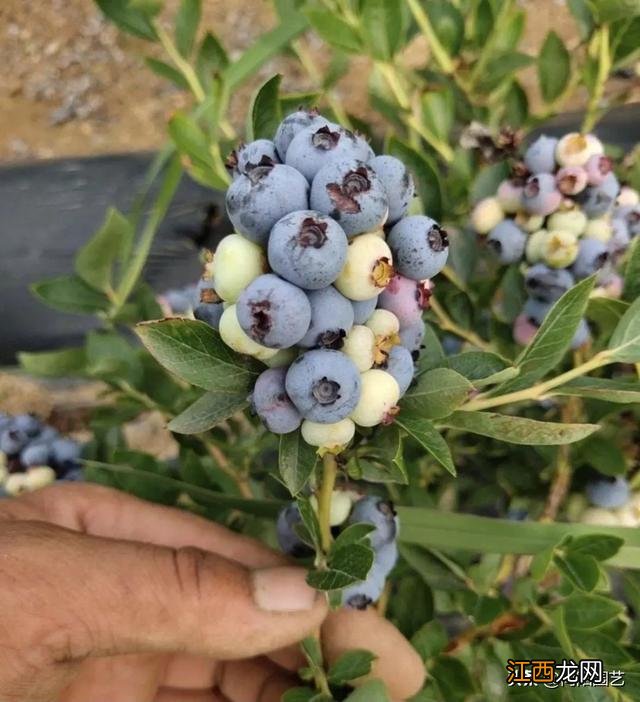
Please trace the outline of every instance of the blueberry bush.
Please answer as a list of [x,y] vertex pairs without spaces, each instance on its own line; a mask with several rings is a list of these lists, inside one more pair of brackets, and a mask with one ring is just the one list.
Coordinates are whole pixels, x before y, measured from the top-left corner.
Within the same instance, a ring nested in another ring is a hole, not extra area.
[[[429,674],[415,702],[495,699],[632,700],[640,698],[638,611],[640,607],[640,481],[637,472],[640,352],[640,246],[637,235],[638,151],[625,154],[598,139],[598,121],[608,108],[624,101],[639,49],[640,6],[636,0],[569,0],[578,38],[569,47],[552,30],[533,54],[521,48],[527,14],[515,0],[274,0],[278,24],[233,59],[215,34],[201,26],[201,0],[182,0],[173,17],[155,0],[96,0],[117,27],[154,47],[146,65],[190,95],[191,107],[170,117],[168,145],[159,153],[132,212],[109,211],[103,226],[77,254],[73,274],[34,285],[35,295],[56,310],[96,316],[100,323],[81,347],[20,356],[28,373],[100,379],[110,399],[95,412],[84,462],[89,478],[209,517],[280,547],[309,566],[309,583],[326,592],[333,606],[377,607],[411,639]],[[155,233],[184,175],[225,193],[231,228],[214,252],[203,252],[203,276],[194,288],[157,298],[142,276]],[[351,691],[349,683],[371,671],[367,642],[327,670],[317,640],[307,639],[300,688],[285,695],[285,702],[389,699],[375,678]],[[506,685],[506,660],[601,658],[607,668],[625,670],[625,687],[547,689]],[[151,410],[162,413],[181,449],[177,462],[166,463],[126,448],[121,424]],[[366,59],[371,121],[352,116],[337,95],[336,83],[354,61]],[[586,106],[581,132],[560,138],[529,134],[578,98]],[[280,74],[263,81],[269,60],[282,54],[298,64],[308,77],[309,92],[287,94]],[[243,85],[260,83],[247,110],[247,125],[241,132],[230,121],[230,104]],[[522,80],[533,68],[540,99],[533,101]],[[612,254],[612,241],[622,216],[627,239]],[[429,56],[420,66],[405,58],[412,45]],[[598,269],[611,254],[611,267],[607,281]]]

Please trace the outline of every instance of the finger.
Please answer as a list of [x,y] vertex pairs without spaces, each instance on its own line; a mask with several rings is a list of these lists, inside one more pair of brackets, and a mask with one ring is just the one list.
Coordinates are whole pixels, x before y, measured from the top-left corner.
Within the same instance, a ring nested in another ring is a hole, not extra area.
[[298,643],[270,652],[268,656],[274,663],[286,670],[292,672],[296,672],[307,664],[299,643]]
[[222,526],[197,516],[172,508],[148,503],[125,493],[96,485],[68,484],[54,485],[8,502],[13,504],[12,511],[21,510],[27,519],[41,518],[67,528],[100,536],[152,543],[174,547],[194,546],[212,552],[255,568],[283,565],[288,562],[284,556],[256,540],[230,531]]
[[213,688],[217,677],[218,663],[210,658],[201,656],[195,656],[183,654],[172,656],[165,670],[162,687],[200,690]]
[[425,676],[424,664],[417,652],[393,625],[371,609],[364,611],[349,609],[341,609],[329,614],[322,628],[322,641],[324,653],[327,662],[330,666],[343,654],[349,650],[363,647],[371,651],[376,657],[370,675],[358,680],[359,685],[371,678],[378,678],[384,681],[390,696],[394,699],[404,700],[413,696],[422,688]]
[[208,691],[200,691],[173,689],[166,688],[159,691],[153,702],[229,702],[216,692]]
[[[221,659],[250,657],[291,644],[309,634],[321,624],[326,614],[326,599],[306,584],[304,569],[290,567],[278,567],[251,571],[232,561],[194,548],[176,549],[78,534],[58,527],[37,523],[17,522],[4,526],[0,537],[3,562],[14,581],[36,590],[40,600],[32,593],[34,614],[29,621],[30,631],[16,634],[32,638],[24,646],[52,640],[62,649],[51,654],[65,660],[76,660],[88,655],[111,655],[146,652],[171,652],[178,651]],[[35,602],[39,602],[43,612],[55,612],[51,617],[39,616]],[[42,564],[49,563],[46,583],[41,578]]]
[[295,685],[297,681],[265,657],[260,657],[241,661],[227,662],[221,668],[218,686],[221,692],[232,702],[279,702],[284,692]]

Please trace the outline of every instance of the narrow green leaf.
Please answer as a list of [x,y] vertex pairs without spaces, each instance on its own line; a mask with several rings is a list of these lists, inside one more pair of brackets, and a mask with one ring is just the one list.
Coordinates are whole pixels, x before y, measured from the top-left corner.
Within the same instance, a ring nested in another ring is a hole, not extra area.
[[152,22],[152,18],[162,7],[158,4],[155,8],[152,4],[152,12],[136,8],[134,4],[131,0],[96,0],[96,3],[103,14],[117,26],[121,30],[138,37],[150,41],[157,41],[157,34]]
[[446,416],[466,401],[473,390],[472,384],[460,374],[447,368],[440,368],[425,372],[419,376],[416,384],[410,388],[402,401],[401,406],[405,414],[412,414],[425,419],[438,419]]
[[393,2],[386,0],[365,0],[362,9],[361,19],[363,31],[367,41],[368,49],[375,58],[386,61],[391,61],[398,48],[401,40],[403,20],[401,3]]
[[248,390],[219,389],[213,392],[207,392],[180,414],[172,419],[168,426],[169,430],[182,434],[195,434],[209,430],[222,421],[245,409],[248,405]]
[[189,84],[182,74],[172,66],[160,60],[150,57],[145,57],[145,63],[151,71],[160,77],[173,83],[174,85],[183,90],[189,90]]
[[374,660],[377,657],[369,651],[360,649],[353,649],[344,653],[330,667],[327,674],[328,680],[331,684],[342,685],[369,674]]
[[460,51],[464,37],[464,17],[458,8],[452,3],[445,0],[429,0],[424,6],[435,33],[442,45],[446,48],[447,52],[450,56],[456,56]]
[[376,679],[369,681],[355,690],[346,698],[345,702],[391,702],[391,701],[384,684],[381,680]]
[[561,606],[564,613],[565,624],[570,629],[593,629],[598,628],[620,615],[625,610],[623,605],[611,599],[598,595],[574,594],[563,602]]
[[583,40],[587,39],[592,33],[594,26],[593,16],[587,0],[568,0],[568,5],[572,15],[573,15]]
[[316,691],[310,688],[296,687],[297,688],[292,688],[286,691],[282,697],[281,702],[313,702],[316,696]]
[[277,128],[282,119],[282,111],[279,99],[279,90],[282,77],[279,73],[269,79],[259,88],[254,97],[251,110],[251,139],[273,139]]
[[441,365],[455,371],[466,378],[478,388],[479,382],[486,381],[507,370],[511,373],[514,369],[510,367],[506,360],[494,353],[481,351],[469,351],[446,357],[443,361]]
[[96,314],[106,312],[110,306],[108,298],[88,285],[78,276],[63,276],[42,281],[32,285],[31,289],[35,296],[50,307],[60,311],[79,314]]
[[296,501],[303,523],[311,540],[311,544],[315,547],[316,551],[321,551],[321,542],[320,529],[317,515],[309,499],[305,496],[298,495]]
[[331,46],[350,52],[356,53],[362,51],[362,45],[359,37],[356,31],[348,24],[342,20],[336,15],[328,11],[311,9],[306,12],[306,16],[317,34]]
[[65,377],[83,375],[86,363],[86,356],[85,349],[81,347],[63,349],[55,351],[33,352],[23,352],[18,354],[18,360],[23,370],[30,375],[49,377]]
[[205,79],[210,78],[213,73],[221,71],[228,66],[229,60],[226,51],[217,38],[213,33],[207,32],[201,42],[196,61],[197,70],[200,76]]
[[288,434],[281,435],[279,445],[279,472],[286,486],[294,497],[304,488],[312,474],[316,465],[318,456],[316,450],[302,439],[301,433],[297,430]]
[[515,79],[511,83],[510,87],[504,99],[504,122],[514,129],[522,127],[527,121],[529,114],[529,102],[527,94],[519,81]]
[[434,457],[449,473],[455,476],[456,470],[448,444],[430,421],[419,417],[407,417],[401,416],[396,419],[396,423],[403,429]]
[[181,0],[175,22],[175,40],[178,50],[184,57],[188,58],[192,53],[198,27],[200,23],[202,11],[201,0]]
[[600,428],[598,424],[579,424],[546,422],[520,417],[512,416],[489,412],[474,412],[458,411],[442,420],[444,426],[485,436],[509,443],[525,445],[561,445],[574,443],[588,436]]
[[624,279],[623,298],[631,303],[640,296],[640,238],[636,237],[633,241],[629,251],[627,264],[625,270]]
[[640,0],[591,0],[591,4],[600,22],[605,23],[621,19],[630,19],[640,15]]
[[553,390],[552,394],[560,396],[572,396],[603,400],[608,402],[624,404],[640,402],[640,388],[636,379],[630,380],[585,377],[575,379]]
[[511,79],[516,73],[532,64],[535,61],[533,57],[517,51],[505,51],[498,54],[487,63],[486,69],[483,73],[478,82],[478,88],[483,91],[492,92],[502,84],[505,79]]
[[258,373],[257,365],[249,359],[235,353],[223,342],[218,333],[205,323],[191,320],[169,319],[138,324],[135,330],[140,339],[156,360],[168,370],[184,380],[206,390],[243,392],[247,394]]
[[324,663],[320,642],[315,636],[308,636],[301,643],[301,647],[310,665],[311,665],[319,669],[323,669]]
[[168,127],[169,133],[178,151],[183,155],[187,157],[185,166],[192,177],[203,185],[216,189],[226,189],[227,183],[216,171],[208,139],[204,132],[193,118],[183,113],[177,113],[170,119]]
[[640,361],[640,296],[631,305],[620,320],[614,331],[609,343],[609,353],[612,360],[628,363],[635,363]]
[[562,40],[554,31],[550,31],[547,35],[539,54],[537,63],[538,73],[538,78],[543,99],[549,104],[562,95],[568,83],[571,71],[571,60],[570,55]]

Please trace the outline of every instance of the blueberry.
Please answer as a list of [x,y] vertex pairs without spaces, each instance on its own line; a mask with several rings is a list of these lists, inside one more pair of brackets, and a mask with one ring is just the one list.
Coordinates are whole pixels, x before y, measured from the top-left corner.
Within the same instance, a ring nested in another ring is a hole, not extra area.
[[502,264],[511,264],[521,260],[524,254],[527,241],[527,235],[517,226],[513,220],[505,219],[491,230],[487,238],[487,243],[490,249],[497,257]]
[[236,305],[230,305],[224,311],[220,319],[219,328],[219,333],[224,343],[239,354],[249,355],[266,363],[280,353],[277,349],[268,348],[258,343],[248,336],[241,327],[238,321],[236,310]]
[[588,498],[592,504],[598,507],[609,509],[619,508],[625,505],[629,500],[631,496],[630,486],[625,478],[618,476],[614,478],[604,478],[589,482],[586,487],[586,493]]
[[377,349],[376,338],[373,331],[369,327],[362,325],[354,325],[346,336],[341,350],[354,362],[360,372],[362,373],[372,368],[375,362]]
[[590,330],[588,324],[585,319],[581,319],[573,338],[571,344],[570,349],[575,350],[579,348],[590,341],[591,337]]
[[539,327],[540,326],[536,324],[523,313],[520,313],[514,321],[512,333],[514,341],[518,344],[527,347],[536,335]]
[[558,142],[555,153],[557,162],[562,166],[584,166],[588,161],[591,156],[603,153],[603,146],[599,139],[591,134],[583,134],[576,132],[565,134]]
[[205,323],[217,330],[219,329],[219,325],[220,319],[224,311],[224,305],[221,301],[217,303],[201,303],[194,309],[193,314],[196,319]]
[[558,139],[541,135],[527,149],[524,156],[524,162],[529,171],[533,173],[552,173],[556,166],[555,155]]
[[278,220],[291,211],[308,209],[309,185],[305,178],[295,169],[289,166],[280,164],[265,164],[253,168],[246,174],[242,174],[229,186],[226,196],[226,207],[229,218],[237,231],[257,244],[266,245],[269,233]]
[[[520,210],[523,186],[517,182],[510,180],[503,180],[500,184],[496,193],[496,197],[503,211],[508,214],[515,214]],[[498,219],[502,220],[502,216]]]
[[590,218],[600,217],[611,210],[614,204],[620,189],[619,183],[614,173],[611,172],[605,176],[600,185],[587,187],[584,191],[577,196],[576,200],[580,203],[585,214]]
[[548,303],[532,298],[528,298],[525,303],[523,309],[523,315],[537,327],[541,326],[546,316],[552,307],[552,303]]
[[216,292],[214,279],[212,275],[203,275],[199,280],[197,284],[194,299],[191,306],[194,307],[200,303],[216,303],[221,301],[221,299]]
[[357,367],[345,354],[335,350],[321,349],[306,352],[293,362],[288,370],[285,383],[287,394],[304,418],[321,423],[334,423],[350,415],[359,401],[361,389],[361,379]]
[[614,219],[621,219],[626,223],[630,235],[634,237],[640,234],[640,205],[628,205],[617,208],[614,215]]
[[274,163],[279,163],[280,159],[277,152],[275,144],[271,141],[266,139],[259,139],[249,143],[241,145],[230,154],[226,162],[227,168],[235,178],[241,174],[245,174],[250,170],[261,164],[265,158]]
[[302,524],[302,520],[297,503],[291,503],[280,512],[277,521],[276,529],[278,542],[282,551],[286,554],[295,558],[303,558],[312,555],[313,551],[300,537],[295,530],[295,527]]
[[213,260],[213,278],[216,292],[225,302],[235,302],[241,293],[250,283],[267,270],[267,263],[265,255],[260,247],[239,234],[232,234],[224,237],[219,243],[216,249]]
[[347,254],[347,260],[334,286],[346,297],[353,301],[368,301],[379,294],[389,283],[394,274],[391,251],[384,239],[374,234],[364,234],[350,239]]
[[613,164],[611,158],[597,154],[590,157],[584,167],[588,180],[589,185],[600,185],[612,170]]
[[297,287],[273,274],[265,274],[255,279],[244,291],[237,300],[236,315],[241,328],[254,341],[268,348],[286,348],[297,344],[307,332],[311,319],[311,306],[305,293]]
[[284,161],[289,146],[294,137],[302,130],[313,125],[317,128],[331,124],[328,120],[318,114],[316,110],[307,110],[301,109],[284,118],[278,127],[274,138],[274,142],[281,161]]
[[377,296],[366,300],[357,301],[351,300],[354,312],[354,324],[362,325],[367,321],[378,305],[379,297]]
[[274,272],[303,289],[315,290],[329,286],[336,280],[346,260],[348,244],[346,234],[339,224],[330,217],[311,210],[290,213],[277,222],[271,232],[268,244],[268,255],[269,263]]
[[431,218],[420,215],[415,215],[404,218],[393,227],[389,233],[387,242],[392,252],[394,264],[397,270],[401,275],[418,281],[433,277],[442,270],[448,258],[449,244],[447,233]]
[[20,454],[20,462],[24,467],[37,466],[45,466],[49,464],[50,450],[50,445],[39,441],[30,444],[23,449]]
[[85,478],[84,470],[78,466],[77,468],[73,468],[65,472],[64,476],[61,480],[69,482],[84,482]]
[[375,561],[365,581],[354,584],[342,590],[342,602],[343,606],[354,609],[365,610],[370,605],[378,601],[383,593],[385,585],[385,576],[382,567],[377,566]]
[[359,400],[350,416],[356,425],[364,427],[373,427],[378,425],[391,423],[398,412],[398,402],[400,398],[400,388],[398,382],[389,372],[379,369],[371,369],[361,374],[361,392]]
[[612,235],[608,243],[608,248],[611,258],[615,260],[627,249],[631,241],[631,237],[629,232],[629,228],[626,221],[622,218],[614,218],[611,223],[612,229]]
[[565,269],[553,269],[543,264],[536,264],[529,269],[525,275],[525,288],[530,297],[545,303],[551,303],[556,301],[575,284],[575,280],[572,274]]
[[455,355],[461,352],[463,344],[462,340],[455,336],[451,334],[447,334],[442,337],[441,344],[443,349],[446,355]]
[[64,471],[76,467],[82,452],[81,446],[74,440],[66,438],[58,438],[51,443],[51,461],[54,465],[56,472],[64,473]]
[[543,255],[544,262],[551,267],[556,268],[565,268],[571,265],[575,260],[578,254],[579,248],[579,242],[577,236],[569,232],[561,230],[553,230],[548,232],[542,243]]
[[375,566],[380,569],[386,578],[395,566],[398,559],[398,549],[396,541],[393,540],[383,545],[375,551]]
[[389,211],[387,224],[392,225],[402,218],[407,212],[415,193],[415,187],[413,179],[403,162],[393,156],[381,155],[370,160],[369,164],[381,181],[386,192],[389,205]]
[[29,442],[29,437],[23,432],[12,428],[10,429],[6,429],[0,436],[0,450],[9,457],[17,455]]
[[556,186],[556,181],[554,176],[549,173],[537,173],[527,180],[523,189],[522,200],[522,205],[527,213],[546,216],[557,210],[562,201],[562,196]]
[[396,345],[390,351],[386,365],[386,371],[394,377],[400,389],[400,398],[404,395],[412,382],[415,372],[415,368],[413,358],[411,352],[406,348],[400,345]]
[[608,244],[596,239],[588,238],[581,238],[578,243],[579,248],[577,256],[571,268],[573,275],[578,279],[583,279],[595,273],[607,263],[609,257]]
[[485,234],[505,218],[505,211],[497,197],[488,197],[477,202],[472,211],[470,217],[472,226],[475,231],[480,234]]
[[399,524],[393,504],[389,501],[377,496],[366,496],[355,502],[349,520],[349,524],[364,523],[373,525],[376,529],[368,534],[372,549],[377,550],[396,539]]
[[429,301],[431,294],[431,286],[426,281],[417,281],[397,274],[379,296],[379,307],[392,312],[398,319],[401,326],[407,326],[415,323],[421,319],[423,311],[428,308]]
[[310,197],[311,207],[337,220],[349,237],[366,232],[372,232],[381,228],[387,220],[389,204],[382,182],[370,166],[360,160],[334,160],[321,169],[313,179]]
[[336,290],[332,285],[321,290],[313,290],[308,293],[308,298],[311,308],[311,321],[307,333],[298,343],[302,348],[314,348],[319,347],[337,349],[342,347],[343,339],[353,326],[354,320],[353,306],[349,300]]
[[328,124],[320,127],[313,125],[303,129],[295,135],[287,150],[285,163],[299,171],[310,183],[318,172],[325,166],[335,161],[355,160],[366,162],[370,156],[368,144],[350,131],[337,125]]
[[193,308],[196,295],[196,286],[190,286],[186,288],[169,290],[163,293],[162,297],[170,309],[172,314],[181,315],[188,314]]
[[37,417],[32,414],[22,414],[14,417],[13,424],[13,428],[21,432],[24,432],[29,439],[34,438],[38,436],[42,430],[43,424]]
[[560,169],[556,175],[556,182],[558,190],[564,195],[573,196],[584,190],[587,185],[588,179],[587,171],[583,168],[578,166],[567,166]]
[[270,432],[277,434],[285,434],[295,431],[301,424],[302,418],[297,410],[286,394],[285,385],[287,368],[272,368],[263,372],[256,381],[251,399],[253,408]]
[[413,353],[415,358],[421,347],[426,331],[424,321],[420,320],[419,321],[409,326],[401,327],[399,334],[401,344],[407,348]]

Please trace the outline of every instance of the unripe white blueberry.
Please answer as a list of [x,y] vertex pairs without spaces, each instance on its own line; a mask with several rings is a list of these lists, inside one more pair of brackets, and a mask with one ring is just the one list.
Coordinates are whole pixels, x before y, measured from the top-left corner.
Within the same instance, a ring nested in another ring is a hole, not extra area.
[[515,214],[521,208],[522,186],[516,185],[512,180],[503,180],[499,186],[496,195],[498,201],[504,212],[508,214]]
[[390,422],[397,411],[397,404],[400,398],[400,389],[396,380],[385,370],[373,369],[361,374],[361,393],[359,401],[350,417],[358,426],[369,427],[375,426],[381,423]]
[[546,245],[549,234],[546,229],[541,229],[529,235],[526,245],[525,250],[527,261],[532,264],[537,263],[542,261],[544,257],[546,249]]
[[[340,526],[346,521],[351,511],[353,503],[352,493],[340,490],[334,490],[332,494],[329,522],[331,527]],[[318,501],[316,495],[312,495],[310,499],[311,505],[316,513],[318,512]],[[320,425],[326,427],[332,425]]]
[[30,467],[26,474],[26,483],[29,490],[32,491],[46,486],[54,482],[56,478],[56,473],[51,467],[45,466]]
[[583,235],[586,238],[591,238],[606,243],[611,239],[613,232],[611,223],[608,217],[602,217],[588,220]]
[[241,328],[237,318],[235,305],[230,305],[223,313],[220,320],[219,329],[220,336],[227,346],[239,353],[249,355],[263,361],[272,358],[277,354],[278,350],[265,347],[252,340]]
[[640,203],[640,194],[634,189],[628,186],[622,186],[618,195],[616,202],[617,205],[622,206],[632,206],[636,205]]
[[306,443],[324,450],[338,452],[347,444],[351,441],[355,433],[355,424],[351,419],[346,418],[337,422],[326,424],[316,422],[309,420],[303,420],[301,427],[301,434]]
[[275,355],[262,361],[270,368],[280,368],[289,366],[299,354],[299,350],[296,346],[291,348],[279,349]]
[[476,204],[471,213],[471,223],[476,232],[482,234],[486,234],[490,231],[505,218],[505,212],[497,197],[489,197],[481,200]]
[[518,212],[515,217],[515,223],[524,231],[528,233],[532,233],[542,228],[544,223],[545,217],[541,215],[535,215],[522,212]]
[[235,302],[243,290],[255,279],[267,271],[266,257],[262,249],[257,245],[239,234],[231,234],[221,240],[216,249],[213,262],[215,291],[222,299],[228,302]]
[[343,340],[343,344],[341,351],[349,357],[354,363],[361,374],[374,366],[375,358],[375,349],[376,341],[375,336],[372,330],[366,326],[362,325],[354,325]]
[[16,496],[29,491],[29,486],[26,473],[11,473],[6,479],[3,486],[6,493],[11,496]]
[[550,215],[547,221],[547,226],[549,230],[559,230],[568,232],[580,237],[585,230],[587,223],[587,217],[579,208],[573,208],[569,210],[561,210]]
[[591,134],[583,135],[577,132],[573,132],[566,135],[560,139],[557,145],[555,154],[557,162],[562,166],[584,166],[591,156],[604,153],[604,147],[598,138]]
[[[0,452],[0,486],[8,476],[7,462],[6,455],[4,452]],[[373,334],[372,337],[373,340]],[[373,347],[373,342],[372,345]]]
[[378,295],[389,283],[394,274],[392,263],[392,253],[385,241],[374,234],[363,234],[350,240],[345,264],[334,286],[346,297],[352,300],[359,301],[368,300]]
[[554,230],[549,232],[544,244],[544,252],[543,259],[550,267],[557,268],[564,268],[572,264],[575,260],[578,254],[579,248],[578,239],[574,234],[560,230]]
[[638,518],[633,508],[630,505],[626,505],[615,510],[614,509],[614,514],[618,522],[618,525],[628,527],[634,527],[638,526]]
[[389,337],[398,333],[400,329],[400,324],[398,319],[395,314],[385,309],[376,309],[369,318],[365,324],[368,328],[372,330],[375,336]]
[[590,507],[583,512],[580,518],[580,521],[585,524],[601,526],[619,526],[618,520],[615,514],[611,511],[606,509],[594,507]]

